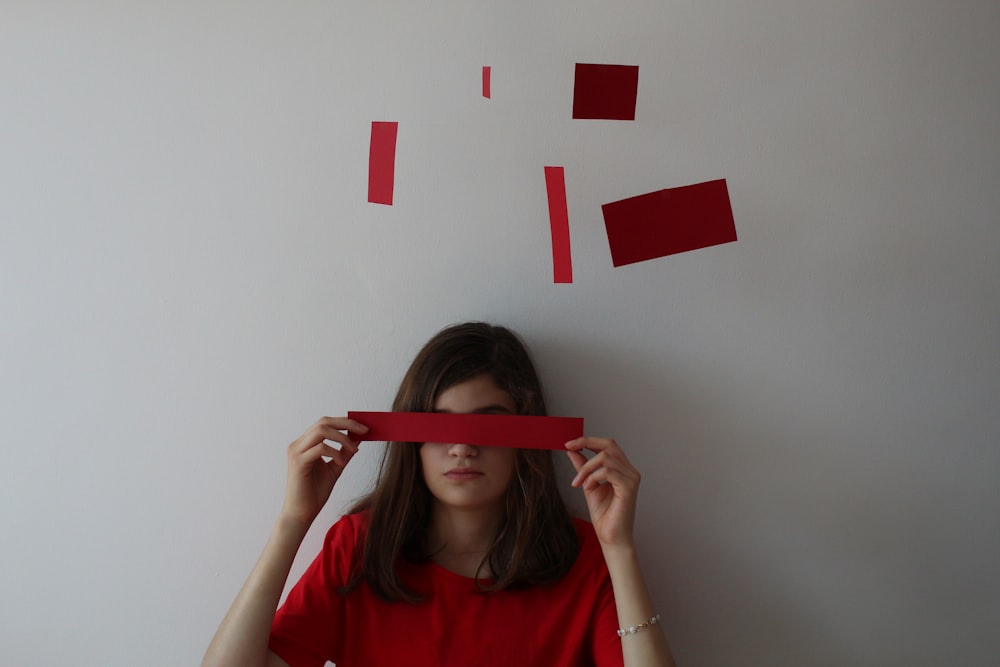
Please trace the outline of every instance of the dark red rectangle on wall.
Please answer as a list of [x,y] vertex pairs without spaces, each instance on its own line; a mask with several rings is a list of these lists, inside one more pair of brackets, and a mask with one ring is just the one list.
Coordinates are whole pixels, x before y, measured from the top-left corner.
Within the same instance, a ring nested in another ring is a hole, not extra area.
[[368,202],[391,205],[393,201],[394,177],[394,163],[398,123],[373,121],[371,128],[368,193]]
[[546,166],[544,169],[548,201],[552,247],[554,278],[554,283],[572,283],[572,266],[570,246],[570,237],[564,173],[564,168],[560,166]]
[[584,119],[635,120],[639,66],[591,64],[576,63],[573,105],[573,119]]
[[703,183],[666,189],[606,204],[602,207],[613,263],[615,267],[734,241],[737,237],[725,178]]
[[491,66],[482,66],[482,96],[487,99],[491,98]]

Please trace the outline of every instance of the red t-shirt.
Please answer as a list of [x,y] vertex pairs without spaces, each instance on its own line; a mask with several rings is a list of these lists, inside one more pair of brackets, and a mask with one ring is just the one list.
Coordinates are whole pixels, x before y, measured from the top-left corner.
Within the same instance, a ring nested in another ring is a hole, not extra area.
[[355,544],[364,529],[362,514],[343,516],[328,532],[321,552],[289,594],[273,621],[269,648],[293,667],[322,667],[328,660],[340,667],[365,667],[386,665],[508,667],[621,666],[623,661],[611,580],[596,536],[589,522],[573,519],[581,542],[578,557],[568,574],[556,584],[526,589],[483,593],[472,579],[455,574],[431,562],[416,565],[402,562],[399,567],[403,583],[428,597],[419,603],[386,602],[378,598],[364,581],[345,597],[336,590],[348,580]]

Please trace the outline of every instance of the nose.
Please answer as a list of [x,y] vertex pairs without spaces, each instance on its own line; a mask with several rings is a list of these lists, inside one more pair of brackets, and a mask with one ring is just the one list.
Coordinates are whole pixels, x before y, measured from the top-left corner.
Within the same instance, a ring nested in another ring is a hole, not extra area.
[[448,451],[449,455],[460,458],[466,458],[478,456],[478,448],[472,445],[459,443],[451,444]]

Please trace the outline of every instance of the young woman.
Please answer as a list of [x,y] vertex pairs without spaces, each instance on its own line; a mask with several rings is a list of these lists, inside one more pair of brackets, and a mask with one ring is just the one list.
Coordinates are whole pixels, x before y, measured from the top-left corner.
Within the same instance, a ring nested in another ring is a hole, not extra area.
[[[551,451],[472,446],[460,443],[388,443],[375,489],[329,530],[322,551],[275,613],[293,560],[305,534],[356,451],[368,427],[351,419],[323,417],[289,446],[286,495],[282,511],[259,560],[218,629],[203,660],[203,666],[323,666],[328,660],[342,667],[381,665],[567,665],[674,665],[640,570],[632,535],[639,474],[613,439],[585,437],[566,443],[567,455],[578,473],[571,484],[584,492],[592,522],[571,519],[557,489]],[[405,375],[393,405],[393,411],[545,415],[541,386],[526,348],[512,331],[488,324],[468,323],[445,328],[424,346]]]

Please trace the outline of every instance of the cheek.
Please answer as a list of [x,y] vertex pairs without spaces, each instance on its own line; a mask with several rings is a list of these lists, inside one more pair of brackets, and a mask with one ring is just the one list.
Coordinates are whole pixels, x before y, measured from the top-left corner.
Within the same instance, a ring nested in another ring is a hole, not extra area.
[[434,443],[425,443],[420,445],[419,454],[420,463],[426,475],[427,470],[431,469],[446,456],[446,445]]
[[508,485],[515,475],[516,461],[516,450],[510,449],[496,451],[498,455],[494,463],[494,468],[504,472]]

